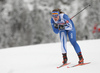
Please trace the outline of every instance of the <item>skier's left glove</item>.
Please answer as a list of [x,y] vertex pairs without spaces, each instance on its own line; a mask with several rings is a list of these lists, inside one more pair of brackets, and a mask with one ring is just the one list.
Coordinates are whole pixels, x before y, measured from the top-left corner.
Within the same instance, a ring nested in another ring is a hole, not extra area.
[[59,25],[59,30],[64,30],[65,28],[65,26],[63,25]]

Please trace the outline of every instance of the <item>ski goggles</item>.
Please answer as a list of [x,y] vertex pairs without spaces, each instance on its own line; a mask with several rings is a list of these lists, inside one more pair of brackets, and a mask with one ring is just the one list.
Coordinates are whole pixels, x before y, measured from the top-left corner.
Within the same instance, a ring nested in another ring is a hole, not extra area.
[[57,11],[53,11],[52,13],[52,17],[57,18],[58,15],[59,17],[59,12]]

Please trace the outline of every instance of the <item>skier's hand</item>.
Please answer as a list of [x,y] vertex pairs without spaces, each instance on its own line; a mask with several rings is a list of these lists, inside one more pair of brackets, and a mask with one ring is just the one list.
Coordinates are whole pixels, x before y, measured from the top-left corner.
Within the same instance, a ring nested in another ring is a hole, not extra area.
[[64,30],[65,28],[65,26],[63,25],[59,25],[59,30]]
[[57,30],[58,28],[58,24],[55,23],[54,26]]

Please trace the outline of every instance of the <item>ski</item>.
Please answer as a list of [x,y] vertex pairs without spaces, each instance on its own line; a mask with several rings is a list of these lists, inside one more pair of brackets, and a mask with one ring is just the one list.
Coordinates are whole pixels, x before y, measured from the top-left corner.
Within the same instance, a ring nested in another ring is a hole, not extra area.
[[67,64],[63,64],[57,67],[58,68],[60,68],[70,64],[71,63],[65,63]]
[[92,62],[86,62],[88,63],[83,63],[74,65],[69,67],[68,65],[67,68],[70,68],[80,66],[90,64]]

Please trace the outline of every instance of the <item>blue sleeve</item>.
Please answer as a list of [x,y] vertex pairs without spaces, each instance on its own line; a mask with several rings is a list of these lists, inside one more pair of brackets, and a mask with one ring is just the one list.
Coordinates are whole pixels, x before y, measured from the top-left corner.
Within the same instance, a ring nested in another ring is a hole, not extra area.
[[65,30],[72,30],[72,24],[69,17],[65,14],[64,13],[63,17],[66,23]]
[[51,17],[51,25],[53,30],[57,35],[59,31],[59,30],[54,27],[54,21]]

